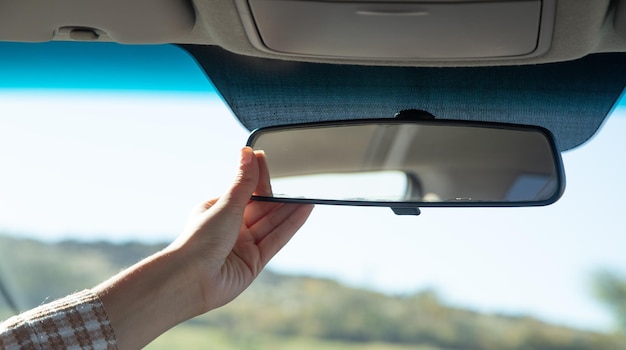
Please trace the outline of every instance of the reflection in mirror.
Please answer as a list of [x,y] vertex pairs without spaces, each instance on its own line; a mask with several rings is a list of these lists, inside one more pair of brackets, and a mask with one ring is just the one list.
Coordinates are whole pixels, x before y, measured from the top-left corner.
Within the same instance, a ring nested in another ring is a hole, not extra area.
[[382,205],[397,203],[415,203],[421,206],[540,205],[552,203],[560,197],[563,189],[563,179],[561,159],[550,133],[541,128],[470,122],[428,121],[411,122],[392,120],[368,120],[352,122],[315,124],[256,130],[247,143],[255,149],[265,151],[275,199],[304,199],[320,203],[324,201],[375,203]]
[[377,171],[375,172],[353,173],[335,173],[277,177],[273,178],[271,183],[275,197],[293,197],[294,194],[298,194],[300,198],[321,198],[333,200],[398,201],[404,201],[407,190],[407,177],[403,172],[395,171]]

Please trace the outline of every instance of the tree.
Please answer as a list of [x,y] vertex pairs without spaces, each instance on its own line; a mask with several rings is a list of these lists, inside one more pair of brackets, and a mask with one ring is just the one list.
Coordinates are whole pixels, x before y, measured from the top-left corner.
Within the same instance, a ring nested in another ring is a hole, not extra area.
[[614,273],[607,271],[602,271],[594,274],[594,291],[597,297],[609,306],[610,310],[613,312],[616,322],[619,327],[621,332],[626,333],[626,279]]

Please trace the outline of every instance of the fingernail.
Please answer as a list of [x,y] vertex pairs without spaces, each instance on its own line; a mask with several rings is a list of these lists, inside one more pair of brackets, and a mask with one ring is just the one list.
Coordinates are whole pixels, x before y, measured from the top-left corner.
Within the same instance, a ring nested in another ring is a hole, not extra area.
[[252,158],[254,154],[251,149],[252,148],[246,147],[244,147],[241,151],[241,161],[240,161],[242,165],[248,164],[252,162]]

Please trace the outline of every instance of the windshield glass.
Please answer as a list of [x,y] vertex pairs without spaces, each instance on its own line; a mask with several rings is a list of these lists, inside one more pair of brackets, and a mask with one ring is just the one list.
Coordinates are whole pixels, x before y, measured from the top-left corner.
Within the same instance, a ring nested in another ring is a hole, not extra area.
[[[626,332],[626,265],[623,205],[626,171],[622,153],[626,146],[626,103],[617,106],[598,134],[583,146],[563,154],[567,183],[564,196],[554,205],[536,208],[425,208],[419,217],[399,217],[386,208],[317,206],[307,223],[277,256],[257,282],[232,304],[179,326],[153,343],[151,348],[196,347],[209,344],[217,348],[362,348],[366,342],[374,349],[445,348],[455,347],[508,349],[562,347],[578,344],[590,349],[626,343],[620,332]],[[183,228],[190,210],[198,203],[223,193],[236,173],[239,151],[249,135],[233,116],[192,58],[174,46],[125,46],[109,44],[3,44],[0,71],[0,162],[0,318],[93,285],[172,241]]]

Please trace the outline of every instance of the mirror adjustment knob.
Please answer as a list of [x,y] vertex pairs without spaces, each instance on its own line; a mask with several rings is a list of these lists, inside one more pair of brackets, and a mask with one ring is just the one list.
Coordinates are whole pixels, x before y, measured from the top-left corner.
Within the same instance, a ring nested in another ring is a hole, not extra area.
[[421,214],[421,210],[419,208],[415,207],[403,207],[405,208],[392,207],[393,212],[397,215],[412,215],[416,216]]

